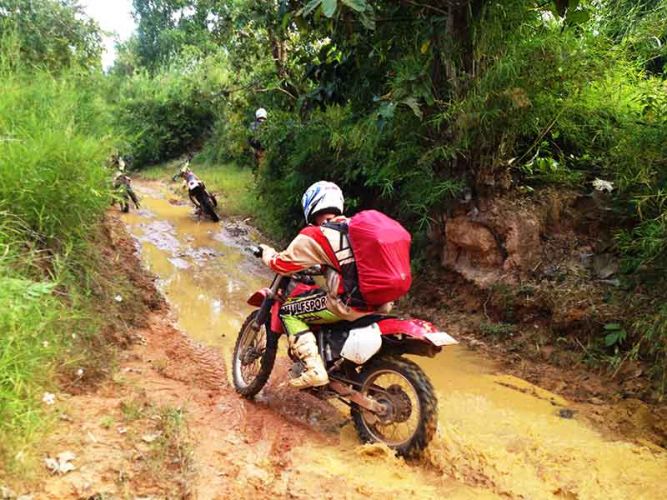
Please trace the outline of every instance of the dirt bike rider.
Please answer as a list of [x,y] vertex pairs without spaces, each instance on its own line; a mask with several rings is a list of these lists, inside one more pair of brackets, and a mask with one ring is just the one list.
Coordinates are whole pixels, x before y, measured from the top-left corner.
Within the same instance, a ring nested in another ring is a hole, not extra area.
[[300,376],[289,381],[290,385],[299,389],[325,385],[329,381],[327,372],[319,353],[315,337],[308,324],[334,323],[344,320],[353,321],[367,314],[378,311],[365,304],[358,289],[356,266],[346,232],[338,229],[349,221],[343,214],[344,202],[343,193],[336,184],[326,181],[319,181],[308,188],[302,198],[302,205],[307,225],[282,253],[262,244],[262,258],[265,264],[277,273],[287,275],[304,270],[319,264],[325,269],[326,289],[302,284],[297,285],[281,307],[280,314],[292,351],[302,362],[305,368]]
[[249,139],[249,143],[253,149],[255,158],[258,163],[263,157],[264,153],[264,149],[261,144],[257,136],[258,133],[263,123],[267,120],[268,116],[267,110],[263,108],[258,108],[255,113],[255,120],[251,123],[250,128],[251,136]]
[[115,168],[115,172],[113,180],[113,187],[117,192],[122,188],[126,189],[127,194],[134,204],[136,209],[140,209],[138,198],[131,187],[131,180],[126,171],[126,163],[124,159],[120,154],[117,153],[112,155],[110,163]]

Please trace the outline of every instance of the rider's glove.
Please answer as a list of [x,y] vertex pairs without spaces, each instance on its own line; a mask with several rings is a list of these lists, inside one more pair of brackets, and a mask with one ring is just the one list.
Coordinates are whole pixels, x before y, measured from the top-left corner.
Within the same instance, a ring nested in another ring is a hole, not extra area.
[[262,248],[262,259],[265,264],[265,265],[269,266],[272,258],[277,252],[270,246],[263,244],[258,245]]

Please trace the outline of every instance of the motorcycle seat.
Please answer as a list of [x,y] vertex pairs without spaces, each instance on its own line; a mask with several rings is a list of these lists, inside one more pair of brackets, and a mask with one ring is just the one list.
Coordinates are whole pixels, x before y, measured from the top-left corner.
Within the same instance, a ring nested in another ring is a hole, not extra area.
[[331,324],[323,325],[328,330],[333,332],[338,331],[348,331],[352,329],[366,327],[383,319],[396,318],[396,316],[385,314],[368,314],[354,321],[342,321]]

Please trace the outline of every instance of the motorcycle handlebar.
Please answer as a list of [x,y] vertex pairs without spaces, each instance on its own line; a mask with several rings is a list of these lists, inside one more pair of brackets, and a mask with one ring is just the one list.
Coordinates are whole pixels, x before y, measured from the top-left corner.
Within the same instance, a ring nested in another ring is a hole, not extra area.
[[[316,265],[309,268],[294,274],[293,277],[299,278],[301,276],[318,276],[323,274],[323,267],[320,265]],[[250,246],[245,248],[249,252],[255,257],[260,258],[263,256],[263,251],[262,247],[258,246]]]
[[316,265],[309,268],[299,272],[298,274],[308,276],[318,276],[323,274],[323,269],[321,265]]

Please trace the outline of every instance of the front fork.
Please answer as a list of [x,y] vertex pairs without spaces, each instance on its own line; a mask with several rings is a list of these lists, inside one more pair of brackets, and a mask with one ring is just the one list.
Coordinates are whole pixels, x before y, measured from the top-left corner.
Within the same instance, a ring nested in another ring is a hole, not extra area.
[[263,301],[255,317],[253,324],[253,330],[258,331],[261,326],[269,323],[272,306],[277,298],[280,290],[285,290],[291,278],[284,276],[276,275],[273,281],[269,291]]

